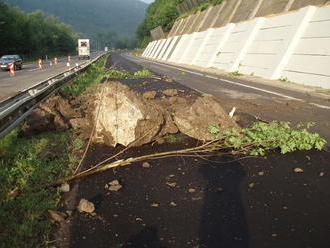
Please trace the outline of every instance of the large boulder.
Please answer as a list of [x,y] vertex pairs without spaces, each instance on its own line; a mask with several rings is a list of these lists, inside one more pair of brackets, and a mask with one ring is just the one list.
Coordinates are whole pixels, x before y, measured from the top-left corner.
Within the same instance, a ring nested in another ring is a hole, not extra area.
[[137,146],[148,143],[153,140],[159,133],[165,123],[165,119],[163,115],[163,110],[158,106],[150,102],[146,102],[143,97],[130,89],[129,87],[118,82],[110,81],[99,86],[97,90],[96,101],[94,115],[94,119],[96,119],[96,126],[93,142],[100,143],[112,146],[116,146],[117,144]]
[[180,132],[187,134],[189,136],[199,140],[210,140],[215,139],[208,130],[209,125],[218,124],[221,130],[224,130],[234,128],[239,129],[239,127],[234,120],[229,117],[228,114],[214,98],[208,96],[206,97],[199,97],[195,100],[193,104],[182,106],[176,108],[174,107],[174,121]]

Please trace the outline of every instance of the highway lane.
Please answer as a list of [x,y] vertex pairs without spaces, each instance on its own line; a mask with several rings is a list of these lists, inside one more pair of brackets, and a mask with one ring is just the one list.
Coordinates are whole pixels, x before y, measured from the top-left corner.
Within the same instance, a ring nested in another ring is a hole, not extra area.
[[[49,78],[57,75],[67,70],[76,66],[76,63],[80,64],[85,62],[87,60],[79,60],[78,56],[71,57],[70,67],[67,67],[67,58],[60,59],[57,65],[50,66],[50,61],[44,61],[42,70],[39,69],[37,64],[29,64],[23,65],[23,69],[15,72],[17,74],[11,78],[8,71],[0,71],[0,101],[7,99],[14,95],[27,89]],[[93,58],[99,55],[101,52],[94,52],[91,57]]]
[[233,107],[237,107],[237,112],[246,113],[251,115],[260,117],[265,120],[271,121],[272,120],[289,121],[293,123],[306,122],[316,122],[317,126],[313,130],[319,133],[330,142],[330,95],[321,97],[310,93],[291,89],[282,88],[260,83],[243,80],[239,78],[230,78],[189,69],[178,66],[170,65],[131,56],[127,54],[115,54],[113,59],[118,63],[128,63],[124,61],[130,61],[140,65],[159,75],[165,76],[169,77],[182,84],[198,91],[203,94],[211,94],[217,97],[222,103],[224,108],[229,112]]

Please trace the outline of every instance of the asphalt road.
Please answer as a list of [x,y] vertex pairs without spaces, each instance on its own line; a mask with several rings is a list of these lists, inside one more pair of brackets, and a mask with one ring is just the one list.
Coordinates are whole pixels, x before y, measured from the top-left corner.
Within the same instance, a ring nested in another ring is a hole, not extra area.
[[318,132],[323,137],[330,142],[330,95],[318,96],[309,92],[304,92],[292,89],[243,80],[238,77],[234,78],[209,74],[191,69],[187,69],[179,66],[170,65],[131,56],[127,54],[114,54],[115,58],[117,64],[132,62],[150,70],[158,75],[167,76],[180,83],[201,93],[208,94],[212,94],[222,101],[223,106],[228,112],[235,106],[238,112],[247,113],[269,121],[274,120],[289,121],[295,124],[302,122],[315,122],[317,125],[313,130]]
[[[43,69],[41,70],[38,68],[37,63],[33,64],[24,64],[23,69],[15,72],[16,76],[10,78],[9,71],[0,71],[0,101],[7,99],[16,94],[32,87],[49,78],[57,75],[71,68],[75,67],[76,62],[79,64],[84,62],[84,60],[79,60],[78,56],[72,56],[71,59],[70,67],[67,67],[67,58],[63,59],[59,59],[59,61],[57,65],[50,66],[50,61],[43,62]],[[92,58],[100,54],[98,53],[92,53]]]

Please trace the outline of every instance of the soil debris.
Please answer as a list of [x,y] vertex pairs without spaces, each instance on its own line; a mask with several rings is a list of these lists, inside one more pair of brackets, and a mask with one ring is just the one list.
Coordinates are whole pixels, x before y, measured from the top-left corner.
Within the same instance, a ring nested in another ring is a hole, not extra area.
[[64,223],[65,222],[65,218],[68,217],[63,213],[56,211],[52,210],[48,210],[48,212],[51,218],[55,221],[60,223]]
[[95,211],[95,207],[93,203],[88,201],[89,200],[83,199],[81,199],[77,208],[80,213],[84,213],[83,212],[91,214]]
[[148,99],[154,99],[156,96],[157,92],[155,91],[148,91],[143,94],[143,98]]
[[122,186],[119,182],[118,180],[114,180],[108,184],[105,185],[105,189],[109,189],[107,190],[112,191],[116,192],[119,191],[122,187]]
[[304,172],[303,169],[297,167],[297,168],[294,169],[294,172],[297,173],[303,173]]
[[167,89],[162,92],[164,95],[165,95],[170,97],[178,95],[178,90],[176,89]]
[[151,167],[150,163],[147,162],[143,162],[142,167],[145,168],[150,168]]

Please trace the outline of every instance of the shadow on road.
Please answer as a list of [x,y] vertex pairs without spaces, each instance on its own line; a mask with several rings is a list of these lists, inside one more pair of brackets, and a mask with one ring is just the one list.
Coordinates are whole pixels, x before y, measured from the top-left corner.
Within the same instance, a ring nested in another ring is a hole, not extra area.
[[[249,233],[240,191],[240,183],[246,174],[241,164],[237,162],[230,163],[221,164],[211,163],[205,164],[200,168],[200,172],[206,180],[207,182],[204,195],[204,205],[202,211],[202,216],[199,230],[200,248],[217,248],[221,247],[228,248],[249,248]],[[230,161],[234,158],[226,157],[225,160]]]

